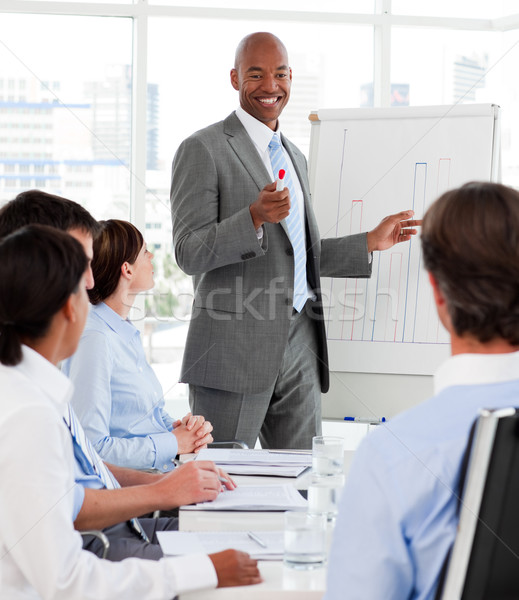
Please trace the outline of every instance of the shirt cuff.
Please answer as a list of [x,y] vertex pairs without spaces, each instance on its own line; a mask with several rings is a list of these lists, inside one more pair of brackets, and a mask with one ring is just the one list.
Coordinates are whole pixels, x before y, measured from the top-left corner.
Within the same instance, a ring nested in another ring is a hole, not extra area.
[[261,226],[257,229],[256,230],[257,239],[261,241],[263,237],[263,226]]
[[150,437],[155,447],[155,459],[153,464],[153,468],[163,472],[168,472],[174,469],[174,465],[173,460],[178,452],[178,443],[175,435],[169,431],[164,433],[152,434],[148,437]]
[[73,498],[73,509],[72,520],[75,521],[82,507],[84,501],[85,491],[82,485],[75,483],[73,490],[74,497]]
[[205,554],[190,554],[192,555],[180,556],[171,559],[175,562],[174,567],[177,584],[177,593],[182,593],[206,588],[209,589],[216,588],[218,583],[218,578],[211,559]]

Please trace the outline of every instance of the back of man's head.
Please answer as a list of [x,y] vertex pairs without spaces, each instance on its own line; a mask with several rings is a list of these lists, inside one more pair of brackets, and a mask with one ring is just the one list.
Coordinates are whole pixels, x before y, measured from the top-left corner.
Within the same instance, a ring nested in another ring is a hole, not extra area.
[[519,192],[499,184],[483,182],[470,182],[459,188],[446,192],[431,206],[424,217],[422,229],[422,246],[425,266],[435,279],[445,300],[454,332],[459,336],[468,335],[483,343],[496,339],[502,339],[513,345],[519,345]]
[[86,209],[74,201],[47,193],[39,190],[29,190],[19,194],[0,209],[0,239],[25,225],[34,224],[48,225],[65,231],[80,230],[94,237],[99,229],[99,224]]

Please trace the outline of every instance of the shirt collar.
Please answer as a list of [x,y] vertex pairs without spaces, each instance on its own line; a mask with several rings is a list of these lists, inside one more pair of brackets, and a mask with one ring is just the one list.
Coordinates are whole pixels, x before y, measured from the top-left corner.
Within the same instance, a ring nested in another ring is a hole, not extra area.
[[73,385],[69,379],[54,365],[33,349],[25,345],[22,345],[22,361],[17,365],[14,368],[24,376],[35,382],[43,392],[54,404],[63,409],[68,402],[72,395],[73,389]]
[[450,358],[440,366],[434,376],[434,390],[436,395],[450,386],[463,385],[480,385],[517,380],[519,376],[519,351],[503,354],[460,354]]
[[[274,132],[268,126],[256,119],[248,113],[240,106],[236,110],[236,115],[246,130],[249,136],[261,153],[266,152]],[[281,134],[278,120],[278,126],[276,132],[279,136]]]
[[97,316],[102,320],[114,331],[123,338],[124,341],[130,342],[135,336],[140,334],[137,328],[129,321],[124,319],[103,302],[93,306],[91,312]]

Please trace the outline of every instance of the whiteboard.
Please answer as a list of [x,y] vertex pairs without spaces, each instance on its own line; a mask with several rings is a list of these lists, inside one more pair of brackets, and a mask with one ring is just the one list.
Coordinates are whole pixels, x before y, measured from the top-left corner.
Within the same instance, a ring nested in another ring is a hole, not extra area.
[[[495,105],[456,105],[431,107],[398,107],[387,109],[325,109],[311,115],[312,124],[309,168],[313,204],[322,238],[335,237],[367,231],[376,226],[384,216],[408,209],[415,210],[415,218],[421,218],[429,205],[445,191],[472,180],[497,180],[499,137],[499,107]],[[420,241],[417,236],[410,242],[399,244],[388,250],[374,253],[372,279],[323,279],[322,284],[331,371],[425,375],[432,374],[449,354],[449,337],[437,316],[429,283],[421,260]]]

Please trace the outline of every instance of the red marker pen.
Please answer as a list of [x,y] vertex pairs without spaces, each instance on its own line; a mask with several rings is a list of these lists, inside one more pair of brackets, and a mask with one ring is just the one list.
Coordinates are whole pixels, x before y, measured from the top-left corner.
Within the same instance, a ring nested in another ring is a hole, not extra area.
[[278,174],[278,178],[276,182],[276,191],[282,191],[285,187],[284,183],[285,171],[284,169],[280,169]]

